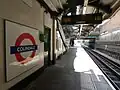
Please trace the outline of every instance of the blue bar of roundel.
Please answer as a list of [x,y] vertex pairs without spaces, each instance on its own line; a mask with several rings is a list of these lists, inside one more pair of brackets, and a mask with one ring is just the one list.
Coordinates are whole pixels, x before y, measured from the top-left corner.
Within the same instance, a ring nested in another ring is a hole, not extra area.
[[[10,54],[21,53],[23,52],[34,51],[38,49],[37,45],[25,45],[23,46],[17,46],[19,47],[14,46],[10,46]],[[18,53],[17,49],[20,48],[25,48],[26,47],[32,47],[30,48],[34,47],[34,49],[27,50],[19,51]]]

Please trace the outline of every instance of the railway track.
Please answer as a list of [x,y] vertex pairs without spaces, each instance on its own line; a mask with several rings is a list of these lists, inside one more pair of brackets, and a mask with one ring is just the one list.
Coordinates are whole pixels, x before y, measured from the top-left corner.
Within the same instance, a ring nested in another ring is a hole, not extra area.
[[88,48],[84,48],[86,51],[97,65],[109,80],[113,85],[116,89],[116,90],[120,90],[120,65],[116,63],[101,55],[95,52]]

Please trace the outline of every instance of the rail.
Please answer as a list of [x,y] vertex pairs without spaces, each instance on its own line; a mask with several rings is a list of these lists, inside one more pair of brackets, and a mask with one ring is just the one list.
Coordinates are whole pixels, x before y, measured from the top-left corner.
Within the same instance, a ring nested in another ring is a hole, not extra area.
[[101,70],[113,85],[116,89],[116,90],[120,90],[120,65],[112,61],[98,53],[97,53],[92,50],[88,48],[84,47],[84,48],[86,51],[90,56],[96,64]]

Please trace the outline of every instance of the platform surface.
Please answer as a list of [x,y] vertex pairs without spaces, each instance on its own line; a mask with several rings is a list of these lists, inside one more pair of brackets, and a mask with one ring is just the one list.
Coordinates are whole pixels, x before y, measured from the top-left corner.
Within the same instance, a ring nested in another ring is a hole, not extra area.
[[76,47],[78,48],[73,47],[75,48],[70,48],[65,55],[64,55],[58,60],[57,61],[55,65],[51,66],[46,69],[45,70],[37,79],[33,81],[26,87],[21,89],[22,90],[115,90],[110,83],[106,78],[101,71],[82,47]]

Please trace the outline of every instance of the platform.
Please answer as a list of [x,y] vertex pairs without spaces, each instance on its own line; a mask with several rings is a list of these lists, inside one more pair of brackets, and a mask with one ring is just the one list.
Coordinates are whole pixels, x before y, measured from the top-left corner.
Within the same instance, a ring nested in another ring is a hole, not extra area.
[[31,82],[28,86],[24,88],[21,87],[18,89],[23,90],[115,90],[111,84],[103,74],[97,66],[85,51],[82,47],[76,47],[78,48],[73,47],[75,48],[70,48],[67,53],[57,60],[56,64],[47,68],[37,79]]

